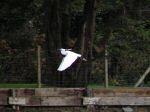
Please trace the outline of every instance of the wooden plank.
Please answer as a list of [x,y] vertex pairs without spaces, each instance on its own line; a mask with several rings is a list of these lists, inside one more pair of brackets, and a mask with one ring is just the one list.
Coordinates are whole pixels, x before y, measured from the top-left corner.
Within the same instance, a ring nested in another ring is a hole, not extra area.
[[42,97],[41,101],[41,105],[44,106],[82,106],[82,99],[81,98],[73,97]]
[[11,94],[11,93],[10,89],[6,89],[2,88],[0,90],[0,105],[8,105],[8,96],[12,95]]
[[26,98],[24,97],[9,97],[9,100],[8,101],[10,105],[26,105]]
[[77,97],[82,96],[85,94],[85,89],[83,88],[43,88],[39,89],[35,89],[35,96],[79,96]]
[[30,97],[26,98],[26,105],[24,106],[41,106],[41,97]]
[[14,93],[16,97],[25,97],[29,96],[32,97],[30,96],[35,96],[35,89],[26,89],[20,88],[18,89],[14,89]]
[[0,89],[0,97],[7,96],[7,97],[12,95],[12,90],[14,94],[17,97],[26,97],[30,96],[28,97],[35,96],[77,96],[81,97],[79,96],[84,96],[86,92],[84,88],[31,88],[27,89],[23,88],[16,88],[18,89],[14,88],[16,89]]
[[150,88],[122,88],[108,89],[101,88],[99,89],[89,89],[88,88],[87,93],[90,93],[88,92],[89,90],[91,94],[92,91],[92,96],[95,97],[101,97],[104,96],[102,97],[108,96],[106,97],[120,96],[124,97],[125,96],[138,96],[141,97],[141,96],[145,97],[143,96],[148,97],[150,96]]
[[11,95],[11,93],[10,89],[2,89],[4,88],[0,89],[0,97],[6,97]]
[[8,105],[8,97],[0,97],[0,105]]
[[24,96],[24,97],[29,96],[81,96],[85,95],[86,91],[85,93],[85,88],[31,88],[27,89],[23,88],[16,88],[18,89],[14,88],[16,89],[0,89],[0,97],[5,96],[10,96],[12,95],[11,90],[13,90],[15,95],[15,96],[19,97]]
[[82,106],[82,98],[76,97],[9,97],[8,104],[10,105],[14,105],[29,106]]
[[150,104],[150,97],[85,97],[83,100],[83,105],[99,105],[103,106],[101,105],[114,106],[118,106],[122,105],[127,106],[140,106],[144,105],[145,106],[149,106]]
[[8,104],[11,105],[15,105],[28,106],[41,106],[41,97],[9,97]]

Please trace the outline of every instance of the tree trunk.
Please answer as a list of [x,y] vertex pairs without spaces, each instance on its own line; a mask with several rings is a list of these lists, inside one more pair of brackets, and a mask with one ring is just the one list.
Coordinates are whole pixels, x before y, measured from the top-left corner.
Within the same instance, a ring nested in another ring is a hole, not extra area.
[[56,81],[58,77],[57,69],[59,58],[59,53],[57,49],[60,48],[61,48],[61,19],[60,4],[60,0],[46,0],[44,1],[45,13],[45,26],[46,40],[46,44],[45,42],[46,48],[46,76],[43,76],[43,78],[44,82],[48,83],[52,85],[57,85],[56,82]]
[[[89,78],[87,77],[89,76],[91,72],[92,65],[93,53],[92,55],[93,42],[95,26],[96,9],[96,0],[86,0],[84,8],[84,20],[82,28],[81,37],[81,52],[82,56],[86,58],[88,61],[84,64],[81,60],[77,67],[76,76],[78,80],[79,81],[83,81],[84,79],[86,85],[89,82],[87,82]],[[79,69],[82,68],[82,70]]]
[[65,79],[64,76],[67,77],[67,75],[61,75],[59,74],[63,74],[58,72],[57,69],[62,59],[62,57],[60,57],[60,51],[58,51],[58,49],[64,47],[62,48],[66,48],[68,47],[66,42],[69,37],[70,22],[70,17],[69,12],[67,12],[69,5],[67,5],[71,2],[68,0],[63,1],[59,0],[46,0],[44,1],[45,15],[45,25],[46,41],[45,46],[46,44],[46,76],[44,76],[42,77],[46,79],[44,79],[46,83],[48,83],[51,85],[55,86],[59,86],[63,83],[60,82],[64,82],[63,79]]

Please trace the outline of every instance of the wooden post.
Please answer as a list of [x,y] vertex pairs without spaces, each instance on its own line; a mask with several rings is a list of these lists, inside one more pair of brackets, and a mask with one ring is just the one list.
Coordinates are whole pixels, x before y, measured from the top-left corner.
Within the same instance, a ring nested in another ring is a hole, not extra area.
[[[87,111],[85,112],[95,112],[95,105],[92,104],[88,104],[87,107]],[[93,94],[93,89],[92,88],[90,89],[85,90],[87,91],[87,96],[90,97],[94,97]]]
[[147,75],[150,71],[150,65],[145,72],[138,81],[134,86],[134,87],[138,87],[143,81]]
[[38,79],[38,88],[41,88],[41,53],[40,55],[41,50],[41,46],[39,44],[37,47],[37,73],[38,77],[37,75]]
[[108,46],[106,44],[105,47],[105,87],[108,88],[108,51],[107,50]]
[[[15,89],[11,89],[12,97],[15,98],[16,94],[15,93]],[[15,111],[16,107],[14,104],[12,107]]]
[[95,105],[88,105],[87,107],[87,111],[85,112],[95,112],[96,108],[95,110]]
[[[20,109],[18,105],[12,105],[12,109],[16,111],[16,112],[20,112]],[[12,97],[14,100],[16,98],[16,94],[15,89],[11,89]]]

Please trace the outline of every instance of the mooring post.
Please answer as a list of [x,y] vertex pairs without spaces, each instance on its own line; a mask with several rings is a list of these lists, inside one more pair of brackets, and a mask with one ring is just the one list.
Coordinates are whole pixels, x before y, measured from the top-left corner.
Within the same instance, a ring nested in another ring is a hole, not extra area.
[[37,73],[38,77],[37,75],[38,79],[37,78],[38,81],[38,88],[41,88],[41,46],[39,44],[37,47]]

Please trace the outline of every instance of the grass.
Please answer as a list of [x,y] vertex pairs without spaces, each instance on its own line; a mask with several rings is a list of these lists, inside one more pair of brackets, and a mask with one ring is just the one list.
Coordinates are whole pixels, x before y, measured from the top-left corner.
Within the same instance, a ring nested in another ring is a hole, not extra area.
[[[0,88],[38,88],[38,84],[33,83],[35,84],[30,84],[16,83],[18,84],[13,83],[9,84],[10,83],[0,83]],[[105,88],[105,86],[103,85],[95,84],[91,84],[86,87],[91,88]],[[46,84],[42,84],[42,88],[47,87]]]
[[[4,84],[0,84],[0,88],[38,88],[38,84],[21,84],[23,83],[17,84],[8,84],[2,83]],[[45,87],[47,86],[44,84],[42,84],[42,88]]]
[[90,84],[86,87],[91,88],[104,88],[106,86],[102,84]]
[[[86,87],[91,88],[105,88],[105,85],[103,84],[90,84]],[[133,88],[134,86],[135,85],[122,86],[118,86],[110,84],[108,87],[109,88]]]
[[[13,83],[9,84],[10,83],[0,83],[0,88],[38,88],[38,84],[34,83],[33,84],[29,84],[17,83],[18,84]],[[105,85],[103,84],[90,84],[86,87],[89,88],[105,88]],[[109,88],[117,88],[124,87],[125,88],[126,87],[131,88],[129,87],[133,88],[133,86],[119,86],[109,85],[108,89]],[[44,88],[49,87],[45,84],[40,85],[43,86],[40,88]]]

